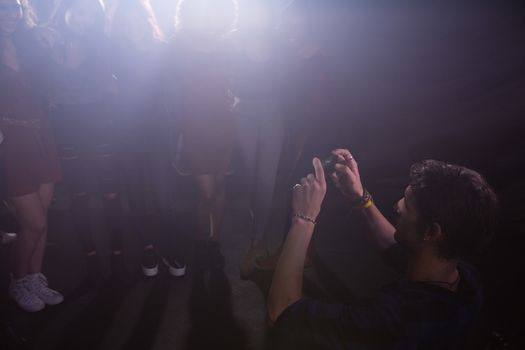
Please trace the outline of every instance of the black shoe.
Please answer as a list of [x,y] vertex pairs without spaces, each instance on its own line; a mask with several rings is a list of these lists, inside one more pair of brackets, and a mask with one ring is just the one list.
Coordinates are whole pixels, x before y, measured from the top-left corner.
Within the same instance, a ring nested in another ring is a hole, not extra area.
[[159,259],[158,255],[154,249],[155,248],[146,248],[143,252],[141,262],[142,271],[145,277],[152,277],[158,274]]
[[111,266],[112,270],[111,279],[119,284],[123,286],[130,286],[133,282],[133,277],[127,268],[125,264],[124,256],[122,253],[118,254],[113,253],[111,256]]
[[8,232],[0,231],[0,244],[3,245],[7,245],[11,243],[17,239],[17,233]]
[[185,275],[186,273],[186,266],[185,262],[178,258],[172,255],[172,256],[162,258],[163,263],[168,267],[169,273],[173,276],[177,277],[181,277]]

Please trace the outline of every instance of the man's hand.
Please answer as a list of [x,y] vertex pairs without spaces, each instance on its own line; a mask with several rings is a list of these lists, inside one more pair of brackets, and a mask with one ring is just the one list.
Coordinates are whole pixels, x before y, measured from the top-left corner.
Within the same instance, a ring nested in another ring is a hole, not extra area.
[[[285,242],[274,274],[272,284],[269,293],[267,306],[269,319],[271,323],[275,322],[285,309],[297,301],[302,297],[303,271],[306,254],[314,229],[314,225],[303,219],[298,218],[291,226]],[[309,218],[315,220],[319,214],[322,202],[326,192],[326,184],[323,168],[321,162],[318,158],[314,158],[313,163],[315,174],[310,174],[301,180],[301,183],[294,186],[292,207],[295,213]]]
[[308,217],[314,220],[316,219],[320,211],[323,200],[326,193],[326,182],[323,168],[321,162],[318,158],[314,158],[312,163],[316,174],[308,174],[305,178],[301,178],[301,182],[293,187],[293,195],[292,206],[294,214],[300,214]]
[[342,194],[354,201],[359,200],[363,195],[364,189],[360,179],[360,176],[357,163],[355,159],[347,149],[337,149],[331,152],[337,157],[337,163],[335,166],[335,171],[330,175],[336,187],[340,190]]
[[[360,177],[357,163],[350,152],[345,149],[337,149],[331,152],[338,158],[338,164],[335,165],[335,170],[331,175],[335,185],[341,192],[353,202],[357,202],[361,200],[364,190]],[[380,251],[384,251],[396,243],[394,237],[395,229],[392,225],[383,215],[373,203],[365,210],[361,210],[363,214],[371,232],[371,235],[377,247]]]

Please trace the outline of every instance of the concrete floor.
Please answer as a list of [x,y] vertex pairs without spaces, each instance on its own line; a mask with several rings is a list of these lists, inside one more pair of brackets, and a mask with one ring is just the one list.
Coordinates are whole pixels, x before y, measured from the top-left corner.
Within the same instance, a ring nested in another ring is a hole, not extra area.
[[[53,286],[65,294],[65,302],[35,314],[28,314],[21,311],[2,294],[1,305],[2,319],[24,340],[20,346],[12,349],[203,349],[211,347],[217,349],[264,349],[266,331],[264,290],[272,276],[265,274],[256,275],[255,282],[240,280],[238,266],[249,242],[246,232],[249,222],[248,202],[243,195],[243,188],[236,185],[239,178],[234,175],[229,181],[230,198],[225,220],[222,248],[226,263],[224,270],[204,271],[197,268],[192,254],[193,238],[192,208],[194,195],[190,178],[181,178],[180,194],[174,213],[188,259],[188,271],[185,277],[174,278],[164,269],[154,278],[141,277],[139,267],[140,249],[137,236],[127,235],[126,246],[128,267],[136,273],[136,281],[126,289],[109,281],[97,291],[79,289],[84,267],[77,238],[71,230],[60,189],[50,215],[51,231],[44,269]],[[383,265],[367,239],[358,216],[348,211],[334,189],[330,187],[314,238],[318,257],[313,267],[305,269],[305,294],[335,300],[346,300],[355,295],[364,296],[370,295],[382,285],[396,277],[393,272]],[[491,330],[505,330],[511,337],[516,328],[516,315],[501,314],[501,307],[512,305],[517,298],[516,294],[508,294],[505,302],[499,298],[501,294],[493,293],[485,312],[484,320],[494,318],[480,328],[484,332]],[[268,231],[268,243],[274,250],[280,243],[285,224],[286,189],[281,182],[276,194],[272,224]],[[381,186],[381,191],[376,196],[378,205],[388,209],[402,189],[404,179],[379,176],[368,180],[372,186]],[[109,253],[104,232],[100,230],[95,234],[104,267],[109,268]],[[487,262],[490,257],[479,264],[485,271],[490,291],[496,290],[494,275],[505,281],[505,277],[490,272],[497,267]],[[94,219],[101,228],[99,209],[95,206]],[[505,240],[499,240],[500,247],[493,250],[493,255],[505,247]],[[7,274],[2,271],[2,290],[5,291]]]
[[[193,258],[193,226],[191,209],[194,204],[194,194],[190,178],[181,178],[180,195],[174,213],[188,259],[188,271],[185,277],[176,278],[169,275],[166,269],[161,269],[160,274],[153,278],[141,277],[139,268],[140,250],[137,237],[128,234],[125,241],[128,267],[135,272],[136,280],[131,286],[124,288],[108,280],[98,291],[83,289],[80,285],[84,276],[84,267],[79,245],[68,218],[64,196],[59,188],[50,216],[50,235],[44,269],[53,287],[63,292],[65,296],[64,303],[35,314],[28,314],[21,311],[3,294],[1,298],[3,318],[25,340],[28,349],[201,349],[210,346],[221,349],[263,349],[266,331],[264,294],[272,275],[260,274],[256,276],[258,284],[240,279],[238,267],[249,241],[246,230],[249,225],[248,201],[242,194],[244,190],[235,184],[239,179],[235,175],[229,180],[230,198],[225,218],[222,248],[226,263],[224,270],[202,271],[197,268]],[[391,272],[383,267],[362,233],[349,233],[345,226],[352,226],[351,219],[339,206],[338,196],[331,191],[317,229],[315,241],[318,257],[314,267],[306,269],[305,293],[336,299],[343,299],[349,290],[358,294],[366,295],[393,277]],[[277,191],[271,225],[268,231],[268,241],[273,251],[278,247],[284,230],[287,199],[284,184],[280,183]],[[109,270],[109,251],[103,230],[97,230],[95,236],[103,266]],[[96,227],[102,227],[100,212],[95,202],[94,207]],[[2,274],[3,287],[8,282],[5,270]]]
[[[163,269],[155,279],[140,276],[140,248],[138,236],[128,233],[125,243],[128,267],[136,273],[136,280],[129,288],[121,288],[109,281],[98,291],[78,289],[85,272],[79,243],[68,216],[67,203],[62,189],[58,188],[50,217],[50,233],[44,270],[53,287],[63,292],[66,298],[64,303],[35,314],[27,314],[17,308],[5,294],[8,278],[5,265],[6,249],[0,248],[0,320],[16,333],[23,345],[9,348],[0,342],[0,349],[203,349],[211,347],[217,349],[263,349],[267,330],[265,319],[265,291],[271,277],[262,273],[256,276],[257,283],[240,280],[238,267],[249,241],[247,230],[250,220],[248,201],[242,179],[242,171],[228,178],[228,200],[221,248],[226,262],[224,270],[201,272],[193,260],[195,188],[191,178],[176,178],[174,217],[188,261],[188,274],[181,278],[173,278]],[[473,147],[473,152],[454,147],[454,139],[450,139],[447,147],[443,148],[440,143],[419,144],[412,152],[401,143],[386,151],[389,157],[380,157],[380,148],[369,143],[368,158],[361,161],[360,171],[378,206],[389,216],[393,204],[403,192],[408,165],[422,154],[427,158],[456,159],[470,159],[473,168],[482,170],[498,191],[503,207],[501,225],[489,250],[474,263],[480,268],[485,283],[487,298],[472,349],[479,349],[493,331],[502,334],[511,346],[506,349],[520,349],[524,340],[520,326],[525,309],[521,296],[524,291],[516,276],[523,276],[521,247],[525,243],[522,236],[525,185],[522,158],[523,146],[514,148],[521,135],[518,129],[508,132],[507,142],[494,149],[490,145]],[[380,286],[397,277],[384,266],[368,240],[359,217],[349,211],[334,188],[330,186],[314,237],[318,258],[313,266],[305,270],[305,294],[336,300],[346,300],[353,296],[371,296]],[[269,244],[273,251],[279,246],[285,228],[288,184],[281,175],[276,193],[271,223],[268,232]],[[107,275],[109,271],[108,241],[102,229],[100,206],[93,201],[96,241]],[[489,154],[494,161],[487,165],[481,155]],[[309,166],[306,160],[299,173],[306,172]],[[330,149],[325,145],[316,149]]]

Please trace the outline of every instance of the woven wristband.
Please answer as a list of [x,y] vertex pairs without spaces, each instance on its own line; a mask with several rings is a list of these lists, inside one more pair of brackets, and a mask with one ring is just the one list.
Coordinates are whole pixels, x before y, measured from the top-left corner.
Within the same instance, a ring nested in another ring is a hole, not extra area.
[[316,223],[317,222],[313,219],[309,217],[299,213],[296,213],[292,215],[292,217],[296,217],[311,223],[315,225]]
[[371,194],[365,189],[364,189],[362,197],[357,201],[356,202],[353,206],[354,209],[366,209],[370,207],[373,203],[373,200]]
[[369,208],[371,205],[372,207],[373,201],[371,197],[370,197],[365,204],[362,205],[362,208],[365,209]]

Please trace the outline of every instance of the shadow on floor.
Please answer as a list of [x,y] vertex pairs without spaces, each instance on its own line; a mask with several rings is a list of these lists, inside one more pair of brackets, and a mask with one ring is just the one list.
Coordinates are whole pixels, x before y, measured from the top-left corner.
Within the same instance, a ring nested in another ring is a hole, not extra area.
[[[191,293],[189,301],[189,316],[191,324],[191,329],[185,341],[186,349],[192,350],[209,349],[218,349],[239,350],[247,348],[248,334],[233,316],[232,289],[222,262],[209,263],[210,255],[197,254],[196,267],[193,274]],[[215,258],[221,260],[221,252],[216,247]]]
[[80,313],[76,315],[63,331],[63,336],[53,348],[62,350],[71,349],[85,350],[98,348],[103,340],[107,330],[113,321],[114,316],[120,307],[122,300],[124,300],[127,293],[126,289],[115,285],[112,283],[108,283],[101,288],[94,296],[92,300],[84,307]]

